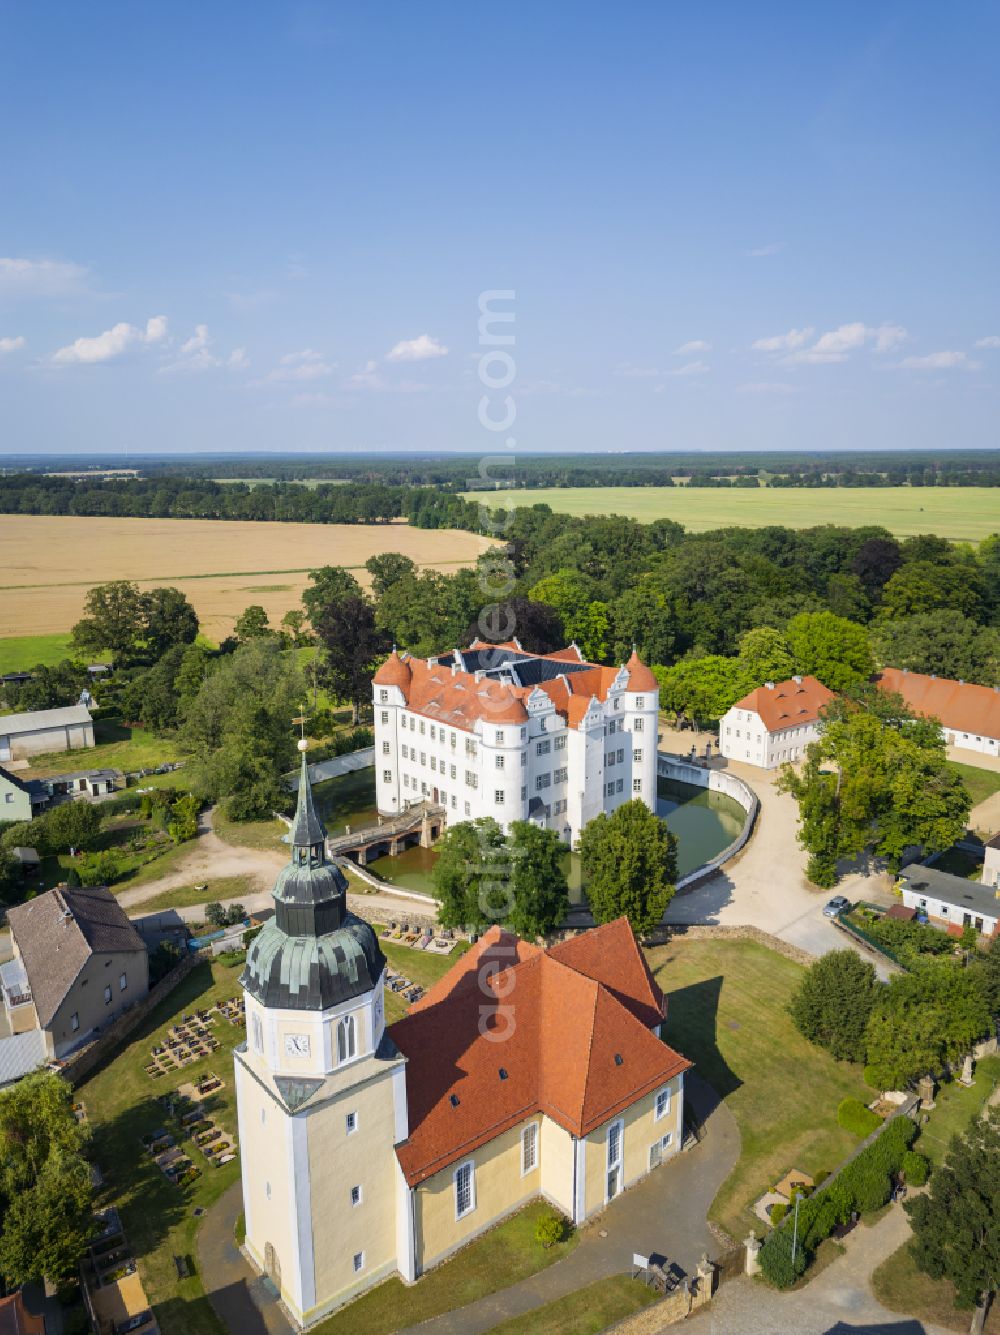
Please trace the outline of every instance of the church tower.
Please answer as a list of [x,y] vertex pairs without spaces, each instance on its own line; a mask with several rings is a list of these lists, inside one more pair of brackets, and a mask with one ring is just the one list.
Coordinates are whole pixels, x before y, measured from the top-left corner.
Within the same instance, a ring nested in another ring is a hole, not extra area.
[[252,942],[241,981],[246,999],[247,1041],[234,1052],[247,1253],[279,1290],[284,1304],[300,1326],[307,1326],[397,1269],[412,1278],[408,1196],[393,1147],[408,1137],[404,1060],[386,1032],[384,1014],[384,956],[373,929],[347,909],[347,882],[341,870],[326,857],[325,829],[315,809],[303,742],[297,809],[288,837],[292,857],[278,875],[273,894],[275,915]]

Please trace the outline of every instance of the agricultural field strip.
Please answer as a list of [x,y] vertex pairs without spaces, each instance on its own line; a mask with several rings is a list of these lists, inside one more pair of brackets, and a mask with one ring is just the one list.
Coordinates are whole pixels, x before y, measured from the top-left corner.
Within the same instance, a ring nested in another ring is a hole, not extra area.
[[[136,577],[133,583],[158,585],[166,582],[212,579],[254,578],[267,575],[308,574],[316,565],[310,566],[241,571],[219,571],[196,574],[163,574],[154,576]],[[42,581],[35,583],[0,584],[0,591],[18,590],[38,588],[92,587],[93,579],[72,581]],[[458,560],[429,562],[436,569],[453,566],[460,567],[467,565],[467,561]],[[351,571],[366,571],[364,563],[353,565],[343,565],[339,568]],[[271,586],[278,589],[283,586]]]

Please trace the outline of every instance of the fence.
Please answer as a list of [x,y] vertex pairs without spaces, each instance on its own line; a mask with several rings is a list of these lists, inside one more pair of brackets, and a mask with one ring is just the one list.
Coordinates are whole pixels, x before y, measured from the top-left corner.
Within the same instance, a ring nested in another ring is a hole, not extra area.
[[147,996],[126,1011],[101,1034],[97,1039],[68,1060],[59,1072],[72,1087],[78,1085],[111,1053],[119,1048],[125,1040],[159,1004],[167,996],[171,993],[199,962],[197,954],[184,958],[149,991]]
[[874,909],[880,912],[885,911],[878,906],[860,900],[852,909],[842,910],[833,921],[840,929],[866,946],[876,954],[885,958],[905,971],[907,967],[899,957],[887,947],[879,943],[862,928],[856,924],[847,920],[846,914],[855,908],[860,907]]

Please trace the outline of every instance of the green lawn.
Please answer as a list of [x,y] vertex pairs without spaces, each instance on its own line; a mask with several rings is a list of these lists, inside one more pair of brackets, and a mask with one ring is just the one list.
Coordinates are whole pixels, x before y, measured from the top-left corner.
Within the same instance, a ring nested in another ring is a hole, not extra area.
[[75,657],[70,650],[71,632],[44,635],[4,637],[0,639],[0,674],[29,670],[39,665],[52,666],[69,657]]
[[565,1297],[503,1322],[492,1328],[488,1335],[594,1335],[657,1301],[660,1295],[643,1283],[623,1274],[597,1281]]
[[[895,1251],[872,1273],[872,1287],[876,1297],[886,1308],[928,1324],[935,1324],[946,1329],[964,1334],[969,1331],[971,1312],[957,1310],[954,1305],[954,1288],[946,1279],[935,1280],[918,1270],[910,1252],[908,1242]],[[1000,1331],[1000,1306],[995,1304],[985,1324],[986,1335],[998,1335]]]
[[[210,881],[208,891],[191,886],[180,887],[163,892],[152,899],[143,902],[132,911],[144,914],[164,911],[170,909],[193,907],[216,901],[237,900],[254,892],[250,888],[244,876],[218,877]],[[132,888],[128,885],[121,888]]]
[[384,1335],[461,1307],[518,1282],[568,1255],[579,1239],[575,1232],[564,1242],[546,1249],[534,1239],[537,1218],[551,1211],[550,1206],[536,1201],[473,1243],[409,1287],[396,1277],[388,1280],[315,1328],[316,1335]]
[[106,1182],[99,1204],[114,1203],[121,1211],[124,1228],[135,1253],[149,1300],[156,1307],[164,1335],[219,1335],[221,1328],[205,1299],[199,1277],[178,1281],[173,1260],[174,1255],[195,1256],[196,1207],[209,1207],[239,1175],[239,1161],[215,1170],[193,1146],[188,1154],[203,1170],[201,1177],[185,1188],[174,1187],[164,1178],[142,1146],[140,1137],[168,1123],[157,1097],[212,1070],[226,1082],[211,1108],[212,1119],[234,1133],[236,1126],[231,1049],[245,1037],[245,1030],[220,1019],[212,1029],[222,1045],[210,1057],[155,1081],[145,1074],[151,1048],[180,1016],[238,993],[239,968],[208,961],[199,964],[142,1024],[112,1062],[82,1085],[79,1091],[94,1132],[93,1157],[101,1168]]
[[973,765],[952,761],[953,767],[959,772],[969,791],[974,806],[982,802],[1000,789],[1000,771],[985,769]]
[[[176,740],[156,736],[143,728],[130,728],[112,719],[95,720],[95,747],[80,751],[47,753],[33,757],[30,767],[21,772],[21,777],[34,778],[85,768],[113,768],[129,772],[183,759],[183,755]],[[173,780],[179,787],[184,785],[180,771]]]
[[935,1108],[930,1112],[928,1124],[922,1128],[916,1148],[937,1166],[943,1161],[953,1136],[962,1134],[978,1114],[1000,1080],[1000,1056],[986,1057],[976,1064],[974,1085],[968,1089],[956,1081],[940,1086],[935,1097]]
[[854,488],[820,489],[791,488],[731,489],[680,487],[654,487],[554,488],[465,494],[466,498],[498,508],[546,503],[554,512],[575,515],[620,514],[648,522],[661,518],[673,519],[692,532],[730,526],[758,528],[773,525],[801,528],[827,524],[850,526],[882,525],[898,536],[932,533],[957,541],[977,541],[999,530],[996,490],[989,488]]
[[287,846],[282,843],[282,837],[288,833],[288,827],[281,821],[273,819],[267,820],[238,822],[230,820],[222,813],[221,809],[216,809],[212,819],[212,829],[219,838],[232,845],[256,849],[272,849],[280,851]]
[[742,1140],[741,1158],[714,1200],[710,1216],[736,1238],[745,1238],[748,1228],[760,1225],[749,1206],[792,1167],[818,1178],[833,1168],[856,1145],[856,1139],[836,1124],[836,1108],[844,1097],[870,1098],[859,1067],[834,1061],[824,1050],[807,1042],[793,1026],[786,1007],[805,969],[777,954],[752,942],[678,940],[648,952],[650,965],[668,997],[667,1041],[695,1062],[700,1073],[723,1098],[738,1122]]
[[[380,937],[380,943],[389,964],[412,982],[428,988],[441,978],[469,947],[469,942],[459,941],[448,956],[431,955],[413,948],[390,943]],[[399,995],[387,990],[385,1000],[387,1022],[391,1024],[406,1013],[406,1004]]]

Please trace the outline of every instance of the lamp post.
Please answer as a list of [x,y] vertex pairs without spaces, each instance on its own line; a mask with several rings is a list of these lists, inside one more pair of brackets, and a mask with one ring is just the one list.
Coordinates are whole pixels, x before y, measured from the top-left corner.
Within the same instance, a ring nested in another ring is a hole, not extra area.
[[797,1227],[799,1207],[801,1199],[801,1193],[797,1191],[795,1197],[795,1205],[793,1223],[793,1239],[791,1259],[793,1275],[794,1273],[794,1266],[797,1244]]

